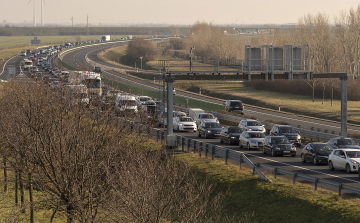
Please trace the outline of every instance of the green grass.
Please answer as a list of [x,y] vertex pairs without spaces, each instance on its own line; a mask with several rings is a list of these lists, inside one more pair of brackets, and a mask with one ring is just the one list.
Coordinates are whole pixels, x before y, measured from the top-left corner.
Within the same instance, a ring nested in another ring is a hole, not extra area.
[[252,170],[246,169],[239,171],[239,167],[234,165],[224,165],[224,161],[211,161],[211,159],[199,158],[197,154],[190,153],[178,155],[176,157],[189,163],[205,176],[210,177],[211,181],[217,184],[216,192],[226,192],[224,211],[230,216],[248,216],[250,222],[264,222],[268,223],[287,222],[299,223],[308,222],[339,222],[360,221],[360,214],[359,199],[346,197],[341,199],[336,193],[321,189],[315,192],[313,186],[297,183],[292,186],[292,181],[281,178],[273,179],[270,173],[266,175],[274,182],[270,183],[262,181],[256,176],[252,176]]
[[[311,96],[305,96],[282,93],[256,90],[245,86],[240,82],[200,82],[202,81],[182,82],[178,81],[174,83],[175,88],[198,93],[201,86],[202,94],[223,99],[238,99],[249,105],[253,105],[277,110],[280,102],[281,104],[281,110],[298,114],[305,115],[337,121],[341,121],[341,101],[334,99],[332,107],[329,99],[325,99],[323,105],[321,99],[316,99],[313,103]],[[348,123],[360,124],[360,104],[355,101],[348,101]]]

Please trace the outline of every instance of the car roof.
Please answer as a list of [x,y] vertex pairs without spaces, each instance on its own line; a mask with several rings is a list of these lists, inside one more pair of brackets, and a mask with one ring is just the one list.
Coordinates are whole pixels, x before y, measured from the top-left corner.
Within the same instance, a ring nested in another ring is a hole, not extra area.
[[275,138],[288,138],[285,136],[270,136],[268,137]]
[[253,119],[244,119],[247,121],[255,121],[260,122],[260,121]]
[[349,139],[354,140],[352,138],[348,137],[336,137],[331,139]]
[[359,149],[349,148],[338,148],[340,149],[335,149],[333,150],[338,150],[351,151],[360,151]]
[[242,102],[239,100],[229,100],[227,101],[234,102]]

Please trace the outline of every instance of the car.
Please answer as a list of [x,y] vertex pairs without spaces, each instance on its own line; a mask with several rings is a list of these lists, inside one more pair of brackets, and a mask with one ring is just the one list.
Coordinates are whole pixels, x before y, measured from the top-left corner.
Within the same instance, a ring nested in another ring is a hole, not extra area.
[[224,127],[220,134],[220,143],[226,143],[230,145],[233,144],[239,144],[239,137],[243,131],[244,130],[238,127]]
[[97,66],[95,66],[93,72],[100,73],[102,73],[102,71],[101,67]]
[[311,162],[315,165],[322,163],[328,163],[328,158],[330,154],[333,150],[333,148],[326,143],[308,143],[303,149],[301,154],[301,158],[302,162]]
[[283,125],[275,124],[271,130],[270,133],[271,136],[286,136],[289,140],[290,142],[299,145],[297,146],[301,146],[301,137],[298,131],[297,131],[290,125]]
[[356,149],[350,149],[345,148],[341,149],[334,149],[330,155],[329,154],[329,159],[328,163],[329,167],[330,170],[339,169],[343,169],[348,173],[354,172],[358,172],[359,170],[360,156],[360,150]]
[[202,122],[198,127],[198,137],[202,137],[203,136],[206,138],[210,138],[210,137],[214,138],[220,136],[221,130],[222,132],[222,127],[219,123],[215,122]]
[[239,148],[243,148],[244,146],[249,150],[253,148],[258,149],[262,149],[263,147],[263,143],[265,136],[265,134],[261,132],[255,131],[243,131],[239,138]]
[[219,121],[213,114],[209,113],[200,113],[196,115],[194,119],[196,121],[197,125],[199,125],[204,122],[215,122],[219,123]]
[[31,67],[31,72],[34,73],[39,72],[39,70],[36,66],[32,66],[34,67]]
[[26,52],[24,51],[23,50],[20,54],[20,56],[26,56]]
[[35,57],[31,57],[31,59],[33,62],[37,61],[37,58]]
[[235,113],[244,114],[244,107],[243,103],[239,100],[228,100],[224,103],[225,109],[227,112],[231,112]]
[[296,147],[289,141],[287,137],[283,136],[266,136],[263,142],[262,152],[265,154],[270,153],[272,157],[273,156],[280,155],[290,155],[294,157],[296,156]]
[[33,52],[29,49],[27,49],[26,53],[29,54],[31,54]]
[[178,116],[180,117],[175,117],[173,120],[173,129],[177,131],[192,131],[196,132],[197,130],[197,126],[193,119],[191,117],[183,116]]
[[152,99],[148,96],[139,96],[138,99],[139,103],[144,104],[144,102],[149,101]]
[[356,143],[353,139],[345,137],[337,137],[330,139],[327,143],[334,149],[343,148],[347,148],[360,149],[360,146],[356,144]]
[[184,112],[178,111],[174,111],[173,113],[173,117],[184,117],[188,115]]
[[261,122],[256,120],[250,119],[244,119],[242,120],[241,120],[238,126],[239,127],[244,129],[244,131],[259,131],[263,133],[267,132],[264,126]]

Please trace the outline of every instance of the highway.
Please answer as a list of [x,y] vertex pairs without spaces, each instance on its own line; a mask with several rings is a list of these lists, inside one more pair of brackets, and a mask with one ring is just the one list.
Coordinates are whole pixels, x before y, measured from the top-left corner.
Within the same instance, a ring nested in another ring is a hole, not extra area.
[[[241,149],[236,145],[224,145],[219,142],[219,139],[207,139],[201,138],[201,141],[225,147],[239,151],[244,152],[252,162],[258,162],[274,166],[291,171],[309,175],[315,177],[322,178],[336,182],[346,184],[360,188],[360,181],[357,173],[348,174],[344,171],[340,170],[329,170],[327,165],[314,165],[311,163],[302,163],[300,157],[303,146],[297,149],[297,157],[272,157],[257,150],[253,150],[249,151],[245,149]],[[100,46],[94,46],[72,51],[68,53],[63,57],[63,61],[72,66],[79,66],[80,63],[82,67],[92,70],[94,65],[98,65],[102,67],[103,71],[102,75],[106,78],[113,76],[120,78],[125,83],[132,83],[132,85],[155,91],[160,88],[157,84],[118,73],[112,70],[115,68],[126,69],[126,67],[116,66],[100,60],[97,56],[98,53],[114,46],[102,45]],[[340,122],[331,121],[291,114],[245,105],[245,113],[256,116],[260,121],[266,119],[283,120],[295,126],[300,125],[301,127],[310,129],[312,127],[326,129],[333,131],[340,132]],[[177,90],[177,95],[222,105],[224,100],[204,96],[185,91]],[[177,134],[199,140],[196,133],[183,132],[179,133],[175,132]],[[348,125],[348,132],[360,132],[360,127],[355,125]],[[127,43],[121,43],[120,45]]]

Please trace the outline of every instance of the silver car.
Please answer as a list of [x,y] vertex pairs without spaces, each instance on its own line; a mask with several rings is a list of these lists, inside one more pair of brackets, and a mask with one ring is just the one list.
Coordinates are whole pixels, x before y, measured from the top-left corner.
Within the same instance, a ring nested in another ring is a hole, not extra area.
[[239,147],[242,148],[243,148],[243,146],[247,147],[248,150],[253,149],[251,148],[262,149],[263,145],[263,141],[265,137],[265,134],[261,132],[257,131],[245,131],[240,135],[239,140]]
[[214,123],[212,122],[219,123],[218,119],[212,114],[210,113],[200,113],[196,115],[194,119],[197,125],[199,125],[204,122],[209,122]]
[[256,120],[250,119],[244,119],[242,120],[241,120],[238,126],[239,127],[244,129],[244,131],[259,131],[263,133],[267,132],[264,126],[261,122]]

